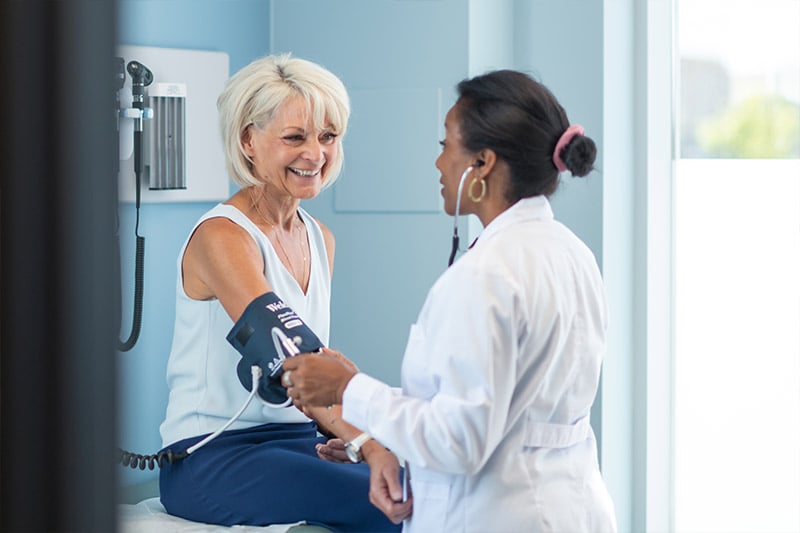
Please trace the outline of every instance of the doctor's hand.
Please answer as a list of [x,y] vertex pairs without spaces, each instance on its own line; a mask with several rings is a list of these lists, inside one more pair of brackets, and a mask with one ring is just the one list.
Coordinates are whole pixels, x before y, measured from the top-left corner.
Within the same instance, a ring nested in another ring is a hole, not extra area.
[[345,362],[331,350],[323,350],[322,354],[302,354],[285,359],[283,363],[283,373],[281,377],[281,383],[287,390],[288,396],[292,398],[294,405],[300,408],[317,406],[322,407],[341,403],[344,390],[351,379],[357,372],[349,361]]
[[398,524],[411,515],[413,508],[413,500],[410,491],[408,486],[409,494],[407,501],[402,501],[403,492],[400,480],[400,469],[398,460],[396,456],[377,442],[373,440],[365,444],[363,449],[364,459],[370,467],[370,487],[369,496],[370,502],[385,514],[393,523]]
[[325,347],[321,348],[321,353],[328,355],[335,358],[340,361],[353,371],[357,373],[359,370],[355,364],[350,360],[345,357],[340,351],[332,349]]

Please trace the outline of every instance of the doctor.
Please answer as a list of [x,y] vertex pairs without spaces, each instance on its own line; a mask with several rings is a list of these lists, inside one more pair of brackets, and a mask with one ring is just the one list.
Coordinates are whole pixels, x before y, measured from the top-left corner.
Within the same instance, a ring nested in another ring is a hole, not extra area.
[[297,406],[304,407],[343,403],[343,418],[366,433],[348,446],[351,451],[370,437],[409,461],[413,502],[403,502],[397,478],[372,471],[371,500],[395,522],[405,518],[404,531],[549,532],[592,532],[617,530],[613,506],[598,467],[596,442],[589,420],[606,345],[606,304],[602,279],[591,251],[568,229],[554,219],[548,197],[556,191],[560,173],[569,170],[573,176],[583,177],[592,170],[597,148],[580,126],[570,125],[565,112],[549,89],[521,73],[504,69],[466,80],[458,85],[459,99],[446,115],[443,149],[437,161],[447,214],[474,213],[485,227],[478,240],[432,287],[410,334],[402,365],[402,393],[324,354],[304,354],[285,361],[284,383]]

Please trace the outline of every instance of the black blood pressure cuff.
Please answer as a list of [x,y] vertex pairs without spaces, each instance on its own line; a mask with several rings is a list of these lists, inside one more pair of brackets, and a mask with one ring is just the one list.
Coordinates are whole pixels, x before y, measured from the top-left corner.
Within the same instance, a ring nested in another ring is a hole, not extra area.
[[258,365],[264,372],[258,387],[258,394],[264,402],[272,406],[281,407],[290,405],[286,390],[281,384],[283,361],[288,357],[301,353],[314,352],[320,350],[323,346],[320,340],[292,309],[285,304],[274,292],[269,292],[254,299],[247,307],[226,338],[242,357],[237,366],[237,374],[241,384],[250,392],[252,388],[251,366]]

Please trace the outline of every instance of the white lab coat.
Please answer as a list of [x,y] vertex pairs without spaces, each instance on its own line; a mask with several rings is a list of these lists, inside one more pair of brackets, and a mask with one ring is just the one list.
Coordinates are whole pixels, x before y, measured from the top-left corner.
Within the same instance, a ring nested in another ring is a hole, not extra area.
[[595,397],[606,340],[606,306],[603,285],[595,259],[588,248],[563,225],[555,221],[546,197],[524,198],[492,221],[483,231],[477,243],[436,281],[410,333],[402,368],[402,393],[362,373],[352,379],[344,393],[344,419],[363,429],[409,462],[414,503],[413,516],[404,523],[404,531],[415,533],[452,532],[593,532],[617,530],[613,506],[599,471],[595,439],[589,423],[590,408]]

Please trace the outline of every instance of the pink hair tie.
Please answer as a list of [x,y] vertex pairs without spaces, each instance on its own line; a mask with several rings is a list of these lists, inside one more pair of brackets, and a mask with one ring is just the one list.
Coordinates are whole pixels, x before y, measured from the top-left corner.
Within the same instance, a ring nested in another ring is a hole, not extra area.
[[576,124],[568,127],[560,137],[556,145],[552,158],[552,160],[559,172],[563,172],[569,169],[561,158],[560,153],[576,135],[584,135],[584,128],[580,125]]

